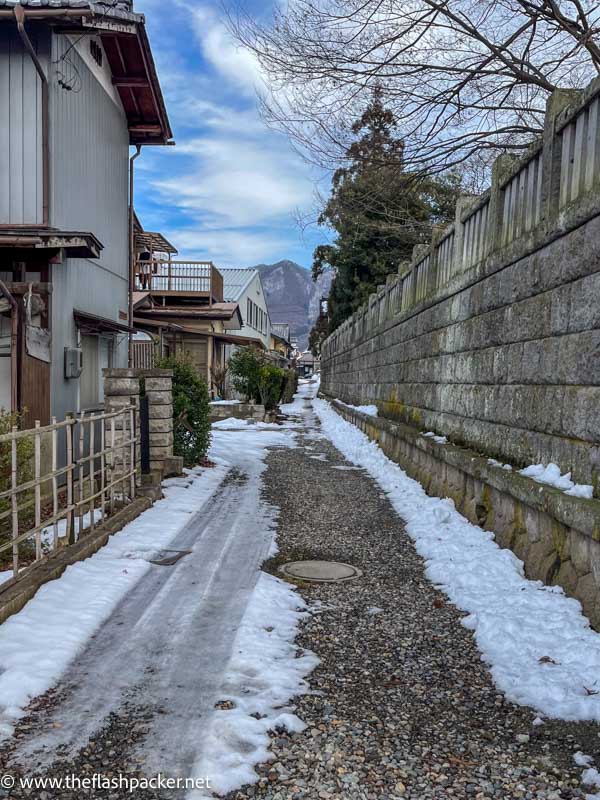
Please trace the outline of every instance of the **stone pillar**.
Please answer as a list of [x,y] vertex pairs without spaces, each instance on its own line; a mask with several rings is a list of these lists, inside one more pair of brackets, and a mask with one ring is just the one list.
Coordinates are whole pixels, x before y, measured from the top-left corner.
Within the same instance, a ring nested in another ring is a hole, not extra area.
[[[140,380],[139,374],[143,370],[133,369],[103,369],[104,387],[104,406],[106,412],[115,411],[133,404],[135,408],[135,436],[139,439],[140,432],[139,411]],[[113,457],[107,459],[107,463],[118,474],[121,469],[129,470],[130,458],[130,449],[126,446],[123,460],[121,456],[122,451],[117,449]],[[115,443],[116,447],[125,438],[129,439],[129,419],[125,419],[125,435],[124,432],[123,419],[117,417],[115,421]],[[136,485],[140,485],[141,479],[140,456],[141,451],[138,443],[135,450],[136,456]],[[112,428],[111,421],[107,420],[105,424],[105,446],[110,446],[111,432]]]
[[173,447],[174,443],[173,426],[172,370],[163,369],[144,370],[145,392],[149,400],[150,467],[152,472],[161,472],[163,476],[177,472],[181,472],[182,466],[174,462]]
[[[158,369],[104,369],[103,374],[104,378],[105,410],[110,411],[134,403],[136,407],[136,436],[140,437],[140,421],[139,408],[141,383],[143,379],[145,392],[149,401],[149,441],[151,478],[144,479],[144,483],[159,483],[163,477],[181,473],[183,468],[182,458],[173,455],[174,438],[173,432],[172,370]],[[141,448],[138,444],[136,452],[138,483],[141,479]]]
[[554,91],[547,100],[545,118],[543,138],[542,167],[542,213],[547,229],[552,228],[552,222],[558,214],[559,202],[561,162],[562,154],[561,148],[562,138],[556,134],[556,126],[559,116],[571,106],[580,103],[584,94],[582,90],[561,88]]

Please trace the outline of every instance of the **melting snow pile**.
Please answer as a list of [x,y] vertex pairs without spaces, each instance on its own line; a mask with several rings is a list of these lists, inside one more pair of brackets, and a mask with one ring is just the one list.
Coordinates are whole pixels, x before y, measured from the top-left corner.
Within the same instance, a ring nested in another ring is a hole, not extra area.
[[270,738],[267,731],[283,728],[291,732],[301,732],[306,726],[294,713],[289,704],[290,698],[308,692],[305,678],[319,662],[315,655],[305,651],[299,656],[294,641],[300,621],[307,616],[306,606],[302,598],[286,583],[262,572],[245,613],[232,648],[234,654],[226,670],[219,700],[228,702],[233,707],[214,711],[202,748],[204,754],[194,767],[194,777],[209,777],[211,789],[219,794],[225,794],[241,786],[259,780],[253,766],[274,758],[269,750]]
[[370,416],[378,416],[378,409],[376,405],[354,405],[346,403],[340,400],[338,400],[341,404],[348,408],[352,409]]
[[589,499],[593,498],[593,488],[591,485],[575,484],[571,479],[571,473],[561,474],[559,466],[550,462],[547,466],[540,464],[530,466],[520,470],[520,474],[531,478],[537,482],[552,486],[563,491],[569,495]]
[[559,587],[549,587],[524,577],[523,564],[511,551],[498,548],[493,534],[473,525],[457,512],[451,500],[429,497],[418,483],[411,479],[359,430],[344,420],[324,400],[312,400],[321,421],[323,430],[348,460],[366,469],[388,495],[396,511],[403,519],[420,555],[425,559],[428,578],[442,589],[454,604],[468,614],[462,623],[473,632],[477,643],[497,685],[510,701],[533,707],[542,715],[570,720],[600,720],[600,635],[591,629],[578,601],[567,597]]

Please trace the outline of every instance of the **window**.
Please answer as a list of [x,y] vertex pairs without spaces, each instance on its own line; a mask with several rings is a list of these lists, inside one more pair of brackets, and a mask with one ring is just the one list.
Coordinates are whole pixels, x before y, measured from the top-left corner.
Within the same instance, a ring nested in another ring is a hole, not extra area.
[[92,56],[97,64],[101,67],[103,62],[103,54],[102,49],[98,43],[92,39],[90,41],[90,51]]

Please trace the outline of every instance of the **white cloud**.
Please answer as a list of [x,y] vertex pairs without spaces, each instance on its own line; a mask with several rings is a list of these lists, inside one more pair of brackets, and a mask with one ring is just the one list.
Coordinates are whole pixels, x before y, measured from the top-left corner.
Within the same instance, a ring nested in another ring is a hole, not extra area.
[[239,46],[232,37],[222,21],[217,17],[212,9],[206,6],[200,6],[193,9],[194,23],[194,30],[200,42],[204,56],[220,75],[235,85],[246,94],[254,95],[257,88],[261,86],[263,82],[259,65],[257,60],[253,53],[247,49]]
[[283,258],[289,253],[289,244],[286,236],[279,236],[272,231],[258,230],[222,230],[206,229],[184,230],[179,229],[169,233],[172,240],[176,241],[180,252],[177,258],[185,260],[186,258],[211,260],[219,267],[241,267]]
[[[163,231],[185,257],[212,260],[221,265],[249,265],[263,260],[284,258],[293,253],[304,261],[305,249],[293,219],[293,210],[312,204],[313,184],[310,167],[295,154],[284,137],[269,130],[263,123],[256,108],[255,89],[261,83],[260,70],[252,54],[238,47],[213,9],[205,1],[195,7],[175,1],[169,11],[155,0],[142,0],[158,33],[153,39],[161,81],[177,144],[176,148],[148,148],[136,166],[136,203],[143,222]],[[180,46],[173,48],[170,44],[174,37]],[[166,38],[159,33],[164,25]]]
[[291,218],[291,212],[297,206],[302,206],[310,202],[312,185],[301,164],[296,161],[288,151],[266,135],[261,138],[245,138],[239,135],[217,135],[209,134],[179,145],[177,152],[191,160],[191,169],[184,175],[154,181],[154,185],[169,202],[189,212],[201,215],[224,227],[261,225],[284,216]]

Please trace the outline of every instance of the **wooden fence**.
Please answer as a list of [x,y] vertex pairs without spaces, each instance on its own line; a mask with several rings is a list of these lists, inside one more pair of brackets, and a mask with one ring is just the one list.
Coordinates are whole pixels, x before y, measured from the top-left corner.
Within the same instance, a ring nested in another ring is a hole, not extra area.
[[136,406],[131,404],[112,411],[71,416],[60,422],[54,418],[49,426],[41,426],[38,421],[33,429],[19,430],[15,427],[8,433],[0,435],[0,460],[3,466],[4,489],[0,484],[0,557],[7,551],[12,551],[13,582],[26,567],[43,559],[62,545],[75,542],[86,530],[91,530],[115,510],[115,506],[133,500],[136,493],[136,449],[139,444],[136,423]]

